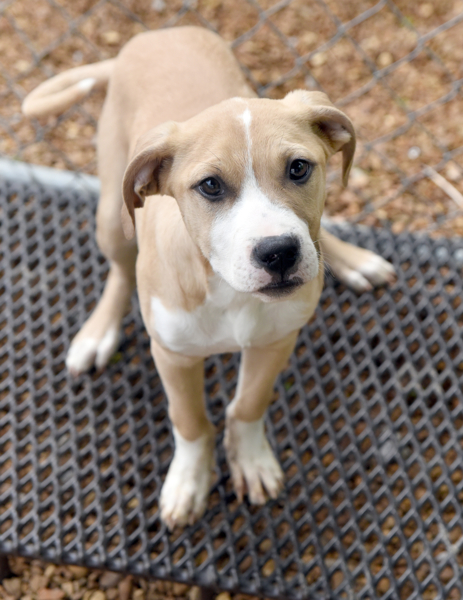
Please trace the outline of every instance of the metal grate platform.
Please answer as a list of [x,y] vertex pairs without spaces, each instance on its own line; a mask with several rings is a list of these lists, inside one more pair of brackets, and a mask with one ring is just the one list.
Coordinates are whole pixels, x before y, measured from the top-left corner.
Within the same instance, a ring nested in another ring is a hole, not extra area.
[[[461,599],[463,592],[463,391],[463,292],[462,287],[463,243],[360,229],[343,231],[344,238],[379,251],[399,268],[398,285],[359,296],[329,280],[315,319],[303,330],[289,368],[280,377],[269,421],[270,438],[287,475],[285,497],[260,509],[237,503],[231,488],[220,438],[218,434],[216,478],[205,519],[184,531],[169,534],[159,520],[158,494],[172,454],[172,439],[165,402],[137,308],[125,319],[124,343],[108,370],[71,381],[63,361],[68,344],[99,296],[107,268],[94,247],[94,197],[5,182],[0,183],[1,228],[0,439],[0,551],[61,562],[76,563],[271,597],[323,599]],[[229,355],[207,361],[208,407],[217,427],[223,427],[224,406],[236,383],[238,357]]]

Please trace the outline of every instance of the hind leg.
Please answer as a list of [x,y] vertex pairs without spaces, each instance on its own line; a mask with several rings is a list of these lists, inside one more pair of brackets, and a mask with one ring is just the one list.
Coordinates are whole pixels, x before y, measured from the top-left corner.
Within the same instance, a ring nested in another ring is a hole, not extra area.
[[[102,182],[101,194],[96,216],[97,226],[96,238],[100,249],[109,262],[110,268],[103,293],[96,307],[72,342],[66,360],[67,367],[73,375],[78,375],[94,366],[99,369],[104,367],[118,347],[121,321],[128,308],[135,285],[135,266],[137,251],[135,239],[128,241],[123,234],[120,217],[122,203],[121,183],[127,160],[126,153],[120,141],[115,139],[116,135],[109,122],[107,128],[103,119],[99,133],[99,169]],[[102,136],[104,143],[100,143]]]
[[134,264],[128,251],[125,261],[115,260],[110,261],[110,269],[103,293],[96,307],[73,340],[66,358],[66,366],[74,376],[86,371],[93,366],[101,370],[107,363],[118,347],[121,322],[124,315],[128,308],[130,300],[135,284],[135,280],[133,274]]

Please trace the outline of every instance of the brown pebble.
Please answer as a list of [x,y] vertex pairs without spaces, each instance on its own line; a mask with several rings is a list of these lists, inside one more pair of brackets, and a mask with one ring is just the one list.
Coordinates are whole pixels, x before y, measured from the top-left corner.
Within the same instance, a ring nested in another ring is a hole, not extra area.
[[184,596],[186,595],[188,590],[188,586],[186,584],[178,583],[173,583],[172,588],[173,594],[176,596]]
[[87,576],[89,570],[85,567],[73,565],[67,567],[67,570],[72,574],[73,578],[75,578],[79,579]]
[[45,588],[41,588],[37,594],[37,600],[61,600],[64,598],[65,594],[63,590],[54,588],[53,589]]
[[94,571],[90,571],[87,577],[87,588],[90,589],[97,589],[99,588],[98,581],[100,574],[101,573]]
[[231,600],[231,597],[229,593],[227,592],[222,592],[216,596],[216,600]]
[[21,557],[9,557],[8,561],[11,570],[13,574],[22,576],[24,579],[24,576],[29,574],[29,566],[25,558]]
[[45,588],[47,584],[47,580],[43,575],[35,574],[31,576],[30,583],[30,589],[33,593],[37,593],[39,589],[44,588]]
[[107,600],[115,600],[119,597],[119,593],[117,588],[111,588],[107,590],[106,589],[106,594]]
[[70,597],[73,595],[74,591],[74,586],[72,582],[70,581],[66,581],[62,583],[61,584],[61,588],[64,592],[66,596]]
[[51,579],[55,573],[56,569],[56,566],[52,564],[51,564],[47,566],[45,570],[44,575],[47,579]]
[[123,580],[119,582],[118,586],[119,594],[119,600],[129,600],[131,594],[132,588],[132,577],[130,576],[126,576]]
[[0,587],[0,598],[3,600],[12,598],[12,596],[9,596],[6,591],[4,587],[1,584]]
[[103,592],[99,590],[97,591],[93,591],[90,596],[90,600],[106,600],[106,594]]
[[134,590],[132,594],[132,600],[145,600],[145,592],[143,589],[139,588],[138,588]]
[[99,579],[99,586],[103,589],[112,588],[116,586],[120,582],[123,576],[122,574],[109,571],[102,573]]
[[14,577],[16,578],[9,578],[2,580],[2,584],[4,588],[8,594],[16,599],[19,599],[21,595],[21,582],[20,578]]
[[37,560],[33,560],[30,567],[31,571],[32,574],[43,575],[43,566],[41,562]]

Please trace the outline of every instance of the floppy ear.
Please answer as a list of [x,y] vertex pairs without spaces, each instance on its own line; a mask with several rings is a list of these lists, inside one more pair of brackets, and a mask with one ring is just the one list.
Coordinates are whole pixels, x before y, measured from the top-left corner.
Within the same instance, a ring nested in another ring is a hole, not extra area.
[[174,155],[174,134],[177,128],[177,124],[173,122],[168,122],[149,131],[138,140],[130,162],[125,172],[123,180],[123,195],[124,203],[121,213],[121,218],[123,230],[127,239],[131,239],[135,232],[135,215],[134,210],[143,206],[145,197],[156,194],[161,193],[165,186]]
[[355,151],[356,137],[354,128],[349,118],[332,104],[327,95],[321,92],[312,92],[301,90],[296,90],[287,94],[283,101],[293,106],[303,114],[313,128],[315,132],[321,139],[330,155],[342,150],[343,157],[342,180],[346,187]]

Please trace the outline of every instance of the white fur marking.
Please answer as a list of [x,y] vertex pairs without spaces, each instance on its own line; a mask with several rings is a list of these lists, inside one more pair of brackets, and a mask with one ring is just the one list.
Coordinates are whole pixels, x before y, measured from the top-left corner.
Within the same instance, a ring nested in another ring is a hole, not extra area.
[[264,418],[250,422],[241,421],[230,416],[233,411],[233,401],[227,409],[227,417],[225,437],[224,442],[235,489],[239,498],[243,497],[245,485],[248,491],[249,499],[253,504],[264,504],[265,500],[264,488],[272,498],[276,498],[282,486],[283,478],[283,473],[275,457],[265,434]]
[[362,292],[370,290],[375,286],[393,282],[395,278],[395,272],[394,268],[388,261],[368,250],[357,248],[355,252],[355,258],[350,256],[337,256],[332,258],[327,256],[326,261],[334,276],[358,292]]
[[286,299],[281,302],[265,303],[250,294],[235,291],[217,274],[210,279],[209,286],[210,292],[204,304],[190,312],[179,309],[169,311],[157,297],[151,297],[151,316],[150,329],[155,332],[165,346],[172,351],[195,356],[208,356],[215,353],[234,351],[250,346],[263,346],[276,341],[305,324],[313,311],[313,306],[306,296]]
[[249,153],[251,148],[252,144],[252,141],[250,133],[250,125],[252,120],[252,116],[249,108],[245,108],[247,109],[240,115],[240,117],[244,124],[248,148]]
[[253,178],[255,181],[255,177],[253,169],[251,147],[252,149],[252,141],[250,131],[250,125],[252,120],[252,116],[249,108],[245,108],[247,109],[240,115],[240,119],[243,121],[244,125],[246,138],[247,148],[247,153],[246,176],[249,178]]
[[381,257],[373,253],[369,252],[368,254],[365,254],[364,261],[357,266],[357,270],[365,276],[369,281],[375,285],[379,285],[393,280],[395,273],[394,267],[387,261]]
[[73,375],[77,375],[90,369],[95,364],[96,368],[100,369],[104,367],[112,356],[119,345],[119,328],[110,327],[106,332],[102,339],[89,337],[81,338],[77,337],[72,343],[67,354],[65,362],[68,369]]
[[331,129],[331,136],[333,140],[346,144],[352,137],[350,133],[340,124],[334,123]]
[[213,445],[211,435],[207,433],[194,441],[189,441],[182,437],[178,430],[174,427],[173,432],[175,443],[175,453],[167,474],[161,493],[160,504],[162,518],[171,531],[176,526],[183,526],[196,520],[202,515],[206,507],[207,499],[211,481],[213,462]]
[[370,282],[360,273],[356,271],[350,270],[346,270],[343,274],[342,279],[347,285],[353,289],[358,292],[362,292],[371,290],[372,286]]
[[272,282],[272,277],[268,272],[254,264],[251,258],[252,249],[258,240],[270,236],[292,235],[299,240],[301,248],[301,259],[296,272],[290,275],[290,279],[298,276],[304,283],[314,279],[318,273],[318,257],[307,224],[288,208],[270,200],[261,190],[252,171],[244,181],[240,196],[231,208],[224,214],[216,218],[211,230],[211,249],[210,262],[213,269],[219,273],[235,290],[254,293]]
[[101,341],[99,342],[95,361],[95,365],[97,369],[103,368],[108,362],[114,353],[117,348],[119,344],[119,328],[110,327],[107,331]]
[[247,109],[242,113],[241,118],[244,122],[247,134],[248,136],[250,132],[250,124],[252,120],[252,116],[249,108],[245,108]]
[[85,338],[80,340],[78,339],[73,341],[67,354],[65,362],[67,368],[73,375],[77,375],[90,369],[93,364],[96,355],[98,344],[98,340],[91,338]]
[[97,81],[95,78],[88,77],[90,78],[87,78],[83,79],[77,83],[77,87],[81,90],[86,91],[90,91],[93,87]]

